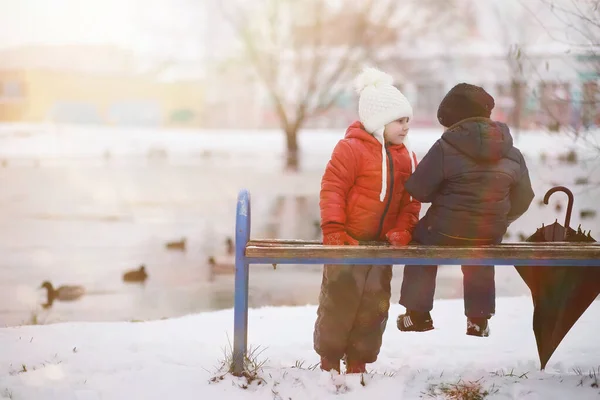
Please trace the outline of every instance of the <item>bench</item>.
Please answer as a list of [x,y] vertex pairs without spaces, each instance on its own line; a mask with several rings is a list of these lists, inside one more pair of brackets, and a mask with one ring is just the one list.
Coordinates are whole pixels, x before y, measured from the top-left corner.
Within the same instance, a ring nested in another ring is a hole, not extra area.
[[385,246],[362,245],[356,246],[327,246],[318,241],[284,240],[250,240],[251,218],[251,208],[250,195],[247,190],[240,190],[238,197],[236,215],[235,255],[234,334],[232,374],[239,376],[244,373],[244,358],[247,352],[249,265],[254,264],[327,264],[418,265],[482,265],[499,266],[503,265],[574,266],[600,266],[600,245],[563,242],[543,243],[516,243],[473,247],[425,246],[411,245],[400,248]]

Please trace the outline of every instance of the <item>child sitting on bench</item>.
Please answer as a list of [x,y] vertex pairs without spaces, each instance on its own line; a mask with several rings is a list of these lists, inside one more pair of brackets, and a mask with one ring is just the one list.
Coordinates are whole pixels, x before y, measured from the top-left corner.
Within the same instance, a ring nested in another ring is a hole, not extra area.
[[[526,211],[534,197],[527,167],[521,152],[513,145],[513,140],[507,124],[489,119],[494,105],[494,100],[482,87],[461,83],[450,90],[439,106],[438,120],[447,129],[430,149],[406,184],[406,190],[418,201],[432,203],[425,216],[418,223],[413,234],[415,243],[426,245],[479,245],[500,244],[509,225]],[[430,312],[433,306],[437,266],[417,266],[405,265],[401,290],[400,303],[408,310],[397,318],[397,326],[402,331],[424,332],[434,328]],[[463,278],[465,314],[467,318],[467,335],[485,337],[489,335],[488,319],[495,314],[495,286],[493,266],[463,265]]]

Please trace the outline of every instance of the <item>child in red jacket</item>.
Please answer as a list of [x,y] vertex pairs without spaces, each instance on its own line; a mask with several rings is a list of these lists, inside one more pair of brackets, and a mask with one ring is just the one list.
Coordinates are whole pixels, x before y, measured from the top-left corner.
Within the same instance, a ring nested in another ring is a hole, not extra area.
[[[415,168],[417,158],[404,144],[412,111],[411,105],[402,93],[394,86],[391,76],[372,68],[367,68],[357,78],[356,84],[359,94],[359,120],[350,125],[345,136],[336,146],[323,176],[320,195],[321,223],[324,245],[356,245],[360,241],[388,241],[395,246],[402,246],[411,242],[411,233],[418,220],[421,205],[404,190],[404,184]],[[340,370],[340,360],[345,359],[347,373],[365,373],[365,364],[377,361],[388,316],[392,266],[354,265],[325,265],[314,333],[314,349],[321,357],[321,370]]]

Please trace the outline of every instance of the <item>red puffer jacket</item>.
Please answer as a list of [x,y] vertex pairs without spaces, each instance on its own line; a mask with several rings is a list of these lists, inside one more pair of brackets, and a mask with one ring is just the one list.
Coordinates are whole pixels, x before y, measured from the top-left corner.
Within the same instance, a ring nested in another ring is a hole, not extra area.
[[411,232],[418,221],[421,204],[412,198],[404,189],[404,184],[412,172],[412,167],[409,152],[404,145],[388,145],[386,149],[388,165],[387,176],[387,191],[383,202],[379,199],[382,182],[382,157],[381,144],[371,135],[365,131],[360,122],[354,122],[348,129],[344,138],[336,146],[322,178],[320,197],[321,225],[324,236],[338,232],[345,232],[357,240],[385,240],[386,233],[395,229]]

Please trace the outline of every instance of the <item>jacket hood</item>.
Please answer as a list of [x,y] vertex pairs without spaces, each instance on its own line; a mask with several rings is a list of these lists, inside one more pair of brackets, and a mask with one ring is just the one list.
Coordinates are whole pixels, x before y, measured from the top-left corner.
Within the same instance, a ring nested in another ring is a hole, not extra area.
[[501,122],[493,121],[487,118],[472,118],[461,121],[452,126],[442,134],[442,139],[470,158],[477,161],[492,162],[497,161],[505,157],[513,146],[513,139],[507,125]]

